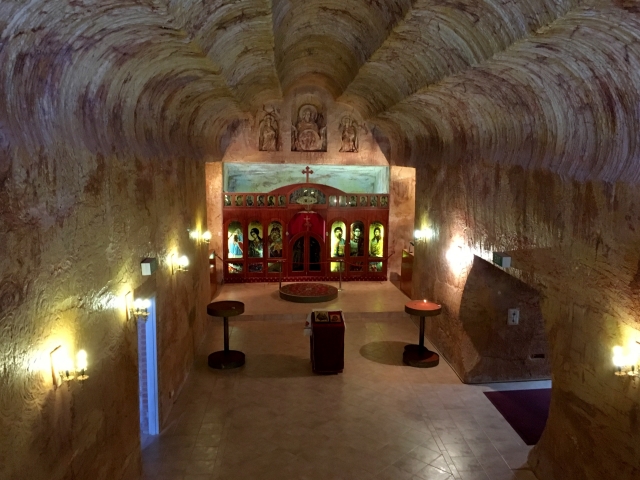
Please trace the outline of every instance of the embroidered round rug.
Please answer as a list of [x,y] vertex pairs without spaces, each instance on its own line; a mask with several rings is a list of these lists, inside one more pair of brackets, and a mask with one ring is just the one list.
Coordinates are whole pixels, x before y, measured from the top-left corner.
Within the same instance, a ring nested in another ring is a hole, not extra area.
[[282,286],[280,290],[280,297],[285,300],[300,303],[317,303],[326,302],[337,298],[338,294],[338,289],[332,286],[320,283],[299,282]]

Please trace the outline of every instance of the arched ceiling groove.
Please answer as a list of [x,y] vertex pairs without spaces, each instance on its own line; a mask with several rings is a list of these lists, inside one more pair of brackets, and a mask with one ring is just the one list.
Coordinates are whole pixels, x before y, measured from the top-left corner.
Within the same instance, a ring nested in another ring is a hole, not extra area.
[[417,0],[406,18],[396,26],[382,45],[360,69],[357,75],[339,100],[352,105],[366,118],[386,110],[418,90],[488,59],[495,54],[506,49],[515,42],[528,36],[541,27],[550,23],[576,5],[580,0],[537,0],[514,2],[506,2],[502,0],[482,0],[463,2],[456,0]]
[[[0,7],[0,42],[0,111],[13,139],[23,145],[37,148],[63,142],[71,146],[86,147],[96,152],[133,151],[150,155],[216,153],[225,123],[243,114],[218,69],[184,33],[172,28],[165,9],[150,1],[145,4],[132,1],[60,2],[32,0],[28,2],[2,1]],[[192,112],[200,112],[194,120]]]
[[186,30],[207,55],[219,66],[227,84],[236,95],[244,108],[254,110],[261,107],[266,101],[282,99],[282,94],[278,77],[275,67],[273,28],[271,2],[267,0],[245,0],[239,1],[217,0],[205,2],[201,0],[168,0],[168,7],[175,20],[177,26]]
[[640,124],[640,16],[610,5],[602,4],[592,7],[575,9],[533,37],[515,44],[504,52],[483,63],[417,92],[380,115],[375,122],[384,129],[386,125],[390,131],[401,132],[414,155],[413,162],[419,162],[427,158],[435,161],[458,160],[486,160],[519,165],[529,169],[544,169],[581,180],[598,179],[609,181],[625,180],[636,183],[640,181],[640,142],[638,135]]
[[57,144],[86,147],[96,152],[133,151],[150,156],[220,154],[222,141],[229,142],[229,127],[269,101],[281,99],[298,86],[321,85],[340,101],[355,108],[390,137],[396,151],[407,151],[393,160],[399,164],[424,161],[488,160],[554,171],[574,178],[640,181],[639,125],[640,121],[640,7],[627,0],[215,0],[3,0],[0,4],[0,121],[4,141],[39,148]]
[[316,84],[325,88],[335,97],[339,96],[354,78],[360,68],[387,37],[394,25],[406,15],[412,4],[412,0],[273,0],[273,16],[275,44],[275,60],[283,91],[287,92],[297,85]]

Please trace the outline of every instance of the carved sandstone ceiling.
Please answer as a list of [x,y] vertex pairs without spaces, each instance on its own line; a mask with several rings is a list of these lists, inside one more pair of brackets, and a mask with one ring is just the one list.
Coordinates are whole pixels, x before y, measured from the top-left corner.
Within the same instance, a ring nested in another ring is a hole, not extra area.
[[43,148],[61,143],[86,147],[96,152],[135,151],[144,154],[220,155],[220,142],[230,124],[262,109],[263,103],[279,100],[299,86],[316,85],[327,89],[339,101],[353,106],[370,124],[378,126],[395,144],[396,162],[417,165],[426,159],[495,161],[545,169],[578,179],[640,181],[640,7],[635,0],[124,0],[2,0],[0,8],[0,132],[11,144]]

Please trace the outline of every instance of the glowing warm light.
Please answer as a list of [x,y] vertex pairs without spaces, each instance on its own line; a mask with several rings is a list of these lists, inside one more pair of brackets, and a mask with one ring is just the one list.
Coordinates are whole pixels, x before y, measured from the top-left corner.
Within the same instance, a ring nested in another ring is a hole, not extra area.
[[614,366],[619,367],[623,367],[627,365],[623,347],[619,346],[614,346],[613,349],[613,362]]
[[86,375],[87,365],[87,354],[85,350],[79,350],[76,356],[76,370],[79,374],[77,378],[81,381],[87,380],[88,375]]
[[191,239],[198,240],[200,237],[200,232],[197,230],[193,230],[189,231],[189,236]]
[[80,350],[77,354],[77,360],[76,364],[77,370],[86,370],[87,368],[87,352],[84,350]]
[[636,365],[640,363],[640,344],[636,342],[631,342],[630,346],[629,347],[629,353],[628,357],[629,365]]
[[421,230],[415,230],[414,233],[414,238],[417,240],[428,240],[432,239],[436,237],[436,232],[433,228],[429,227],[427,227]]
[[58,386],[64,381],[68,381],[74,378],[74,373],[73,363],[66,348],[62,346],[57,346],[50,354],[53,379],[56,386]]
[[186,255],[178,256],[178,254],[171,254],[171,261],[172,273],[175,273],[177,271],[182,271],[184,272],[188,271],[189,261],[188,257]]
[[458,276],[473,262],[473,252],[464,244],[462,239],[458,237],[452,243],[445,256],[453,273]]
[[210,232],[210,231],[206,230],[201,236],[202,241],[206,243],[210,243],[212,236]]
[[134,309],[145,310],[151,307],[151,302],[149,299],[145,299],[137,298],[134,302]]

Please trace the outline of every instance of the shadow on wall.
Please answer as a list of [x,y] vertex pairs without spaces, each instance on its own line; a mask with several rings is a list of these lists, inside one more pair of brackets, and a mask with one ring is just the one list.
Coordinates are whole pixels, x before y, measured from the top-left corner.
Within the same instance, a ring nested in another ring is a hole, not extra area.
[[[549,346],[544,326],[544,322],[540,306],[540,295],[538,291],[490,263],[478,257],[474,257],[473,264],[468,276],[462,296],[460,310],[460,320],[465,333],[465,341],[461,347],[464,370],[463,382],[468,383],[477,383],[545,379],[550,378]],[[508,325],[508,309],[519,309],[518,325]]]

